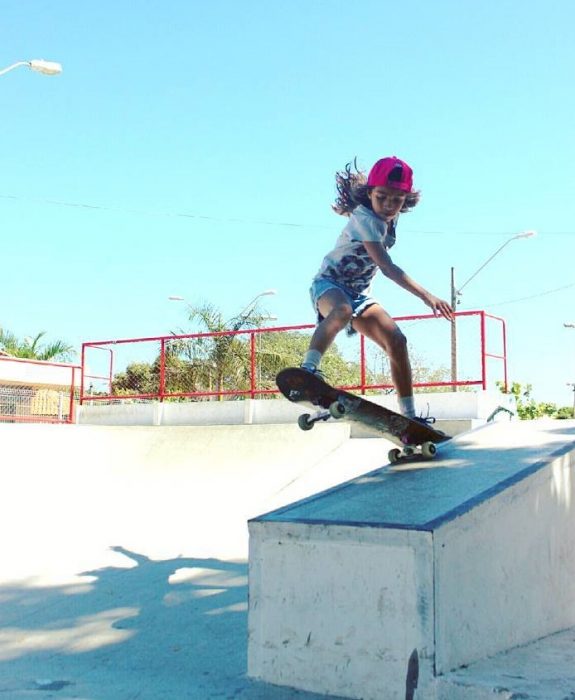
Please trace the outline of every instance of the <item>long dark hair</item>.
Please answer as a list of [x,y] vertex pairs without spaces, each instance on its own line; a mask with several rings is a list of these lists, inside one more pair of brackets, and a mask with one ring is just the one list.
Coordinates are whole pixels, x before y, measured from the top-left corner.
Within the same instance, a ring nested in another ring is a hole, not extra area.
[[[335,203],[331,206],[333,210],[340,215],[349,216],[357,206],[362,205],[371,209],[371,202],[368,195],[373,188],[367,186],[367,176],[365,171],[359,169],[357,165],[357,157],[351,162],[347,163],[344,169],[335,173],[337,197],[336,195]],[[420,201],[420,191],[416,191],[408,193],[403,206],[400,212],[408,212]]]

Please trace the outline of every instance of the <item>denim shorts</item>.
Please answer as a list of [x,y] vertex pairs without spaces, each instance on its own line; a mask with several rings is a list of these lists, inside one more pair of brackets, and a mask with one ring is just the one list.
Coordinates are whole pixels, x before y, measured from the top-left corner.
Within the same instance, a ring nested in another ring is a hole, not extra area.
[[[356,292],[328,278],[316,278],[312,283],[310,290],[310,297],[315,311],[317,315],[317,323],[321,322],[324,318],[319,311],[318,304],[319,298],[330,289],[337,289],[343,292],[346,296],[353,310],[353,318],[359,317],[368,307],[378,303],[376,299],[368,295]],[[347,328],[347,335],[353,335],[356,331],[352,328],[351,321]]]

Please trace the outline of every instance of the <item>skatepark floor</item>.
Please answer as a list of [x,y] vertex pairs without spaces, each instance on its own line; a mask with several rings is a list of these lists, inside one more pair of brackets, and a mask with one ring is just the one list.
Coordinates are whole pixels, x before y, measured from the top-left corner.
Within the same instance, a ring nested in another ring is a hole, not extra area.
[[2,585],[2,618],[0,674],[0,698],[79,698],[89,700],[244,698],[254,700],[318,699],[322,696],[259,683],[246,678],[247,582],[247,563],[184,557],[162,560],[151,560],[143,554],[114,547],[117,562],[91,571],[85,571],[67,583],[52,584],[29,581]]
[[[3,460],[0,475],[0,525],[3,534],[0,555],[0,699],[13,700],[46,698],[88,700],[315,700],[336,698],[267,684],[247,678],[248,519],[384,466],[389,443],[379,438],[350,440],[349,424],[326,423],[305,434],[293,426],[139,427],[22,425],[0,424]],[[575,697],[575,630],[569,630],[444,676],[442,700],[476,700],[498,699],[564,700]]]
[[0,566],[0,699],[75,698],[81,700],[204,700],[212,698],[258,700],[318,700],[324,696],[261,683],[247,678],[247,518],[383,465],[388,443],[378,440],[355,440],[350,452],[349,427],[325,424],[306,435],[293,426],[241,426],[198,428],[8,425],[0,425],[0,438],[4,455],[0,493],[0,523],[3,533]]

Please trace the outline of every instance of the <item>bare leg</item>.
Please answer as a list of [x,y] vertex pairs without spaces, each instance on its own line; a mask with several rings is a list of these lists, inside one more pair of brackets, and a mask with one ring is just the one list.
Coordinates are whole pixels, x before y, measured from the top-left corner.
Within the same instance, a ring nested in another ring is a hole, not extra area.
[[353,325],[356,330],[371,340],[386,352],[390,360],[391,377],[399,398],[412,396],[413,391],[411,367],[405,337],[395,322],[380,305],[374,304],[367,309],[361,316],[353,320]]
[[312,336],[309,347],[310,350],[316,350],[323,355],[331,345],[340,331],[344,329],[351,319],[353,311],[348,299],[344,293],[337,289],[330,289],[320,297],[318,304],[320,313],[325,317],[317,326]]

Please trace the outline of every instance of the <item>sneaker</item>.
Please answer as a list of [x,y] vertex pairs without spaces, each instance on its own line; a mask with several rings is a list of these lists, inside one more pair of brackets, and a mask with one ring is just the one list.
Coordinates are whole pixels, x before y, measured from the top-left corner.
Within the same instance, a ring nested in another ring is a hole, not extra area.
[[435,423],[436,421],[435,417],[427,416],[428,417],[420,416],[415,416],[411,419],[414,420],[420,423],[427,425],[431,425]]
[[432,428],[434,432],[440,435],[447,435],[443,431],[436,429],[433,425],[437,420],[433,417],[429,416],[425,417],[421,416],[417,416],[411,419]]
[[300,368],[312,374],[321,380],[327,383],[326,377],[322,371],[316,367],[312,365],[300,364]]

